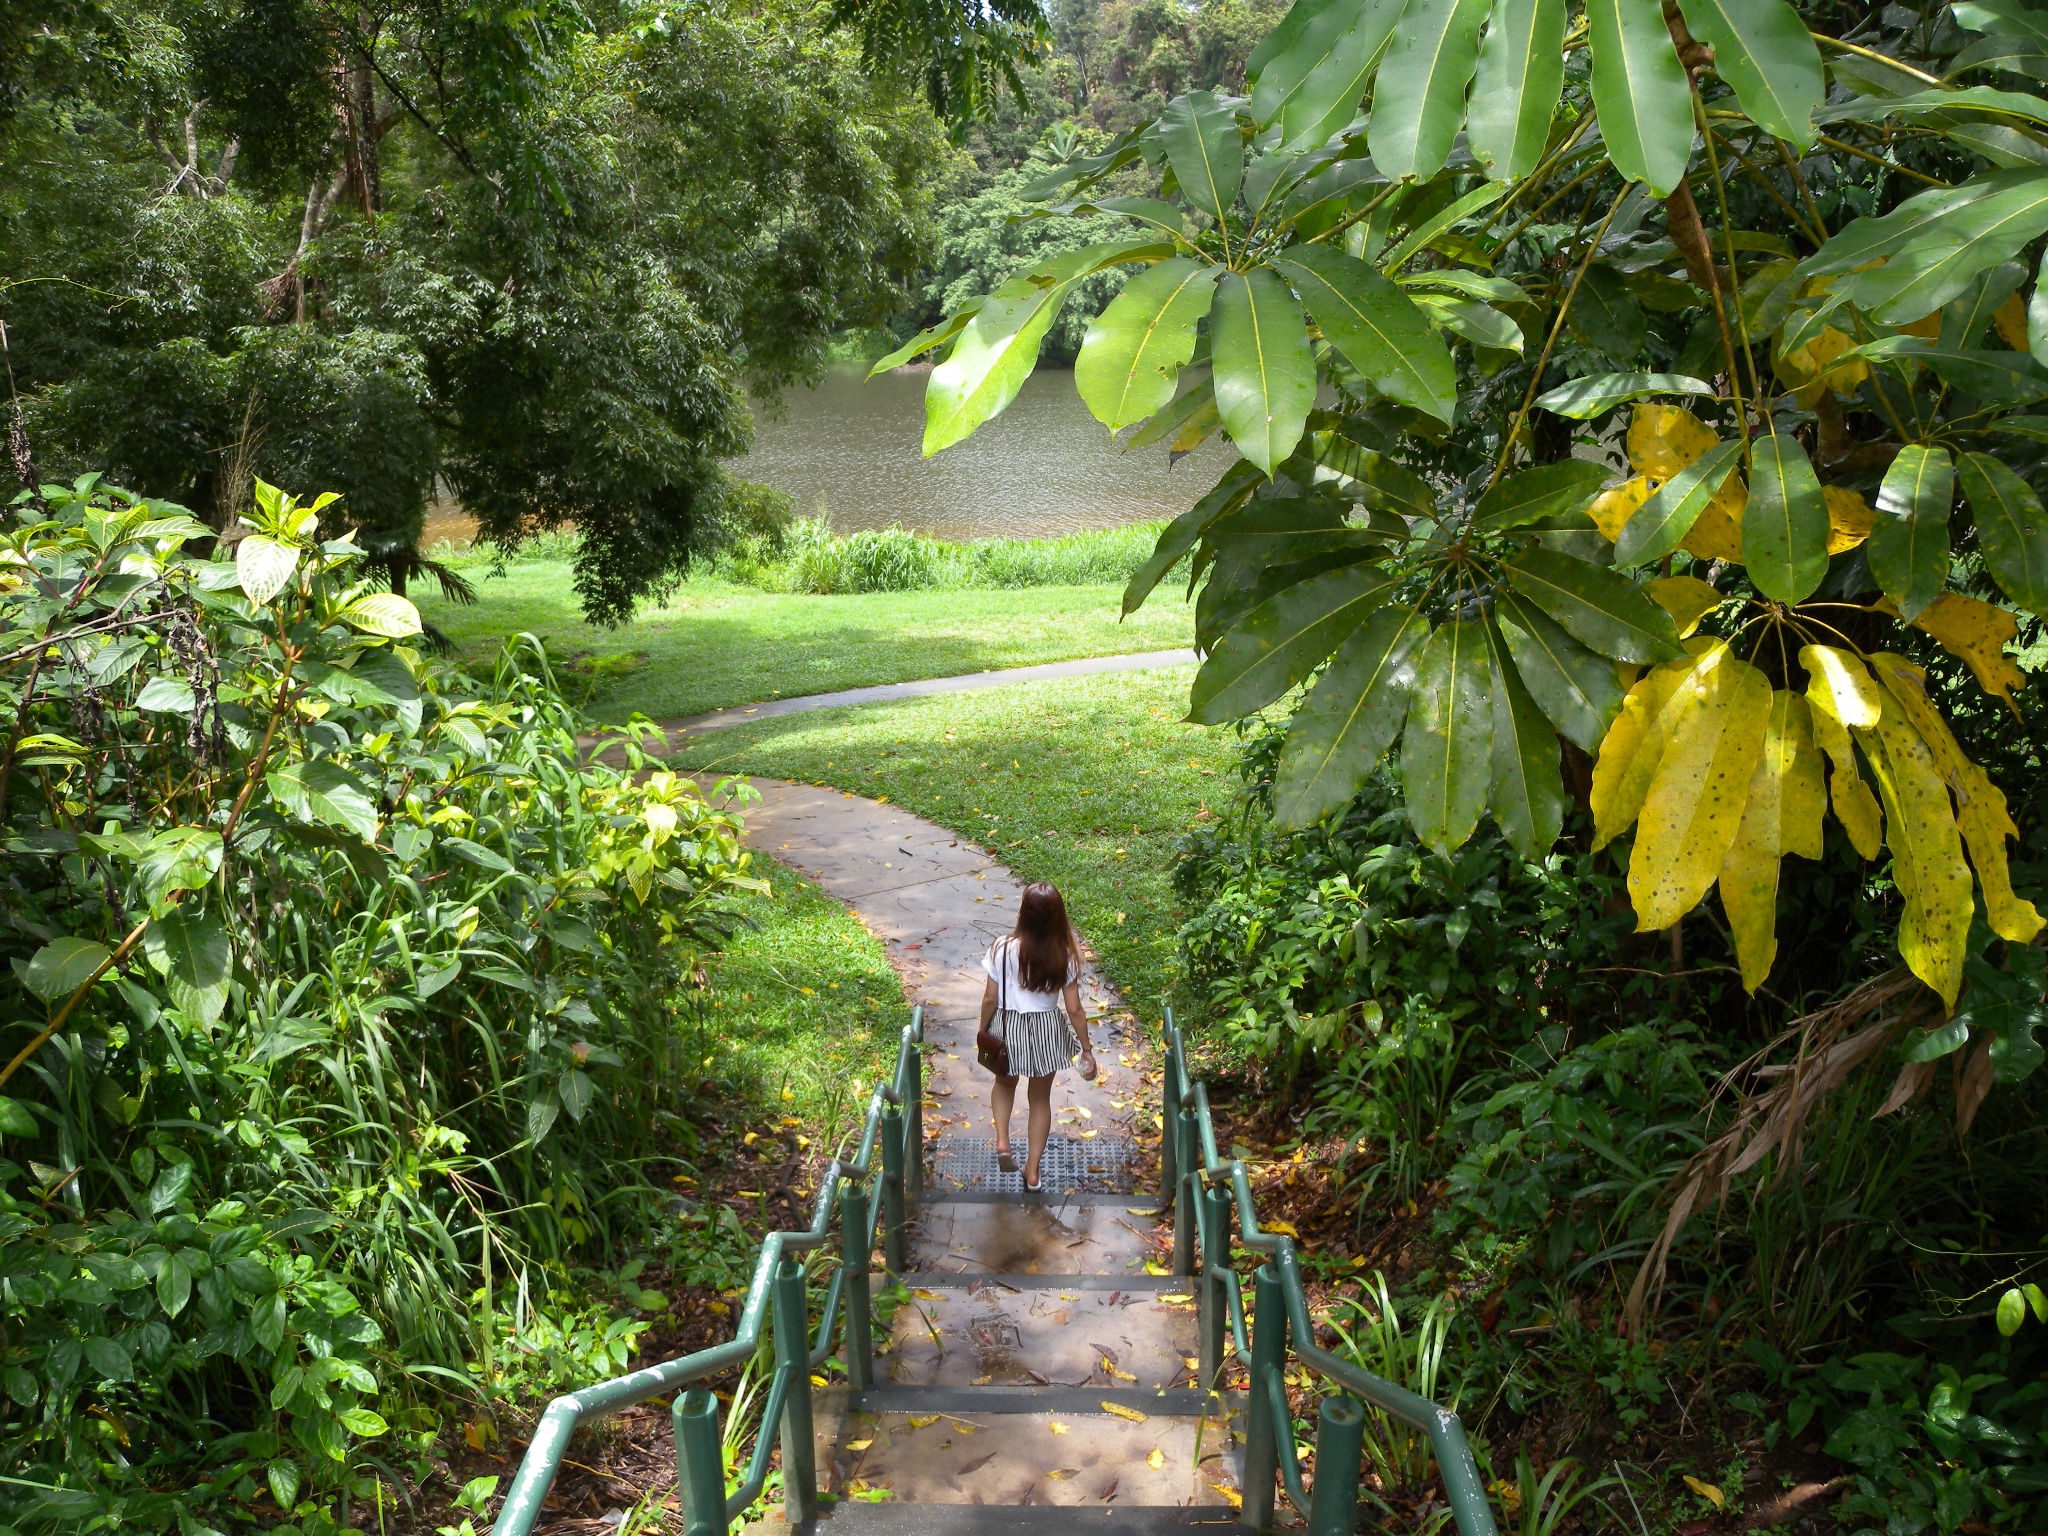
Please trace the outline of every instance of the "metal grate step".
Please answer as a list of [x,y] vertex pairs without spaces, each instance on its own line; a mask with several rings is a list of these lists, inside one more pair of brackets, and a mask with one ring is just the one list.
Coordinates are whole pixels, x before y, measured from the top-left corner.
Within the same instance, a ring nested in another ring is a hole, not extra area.
[[[1103,1136],[1085,1139],[1054,1135],[1049,1138],[1041,1163],[1041,1183],[1045,1193],[1131,1193],[1134,1189],[1132,1141],[1126,1137]],[[967,1190],[1023,1194],[1022,1173],[1004,1173],[998,1167],[994,1139],[946,1136],[933,1143],[933,1168],[929,1187],[935,1190]]]

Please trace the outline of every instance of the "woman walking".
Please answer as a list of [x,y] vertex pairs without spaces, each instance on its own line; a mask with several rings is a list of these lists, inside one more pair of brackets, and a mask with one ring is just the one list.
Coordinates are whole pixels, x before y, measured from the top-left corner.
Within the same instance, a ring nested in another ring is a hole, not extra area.
[[998,1163],[1003,1172],[1018,1172],[1008,1133],[1019,1077],[1027,1080],[1027,1152],[1023,1170],[1025,1191],[1035,1193],[1041,1188],[1041,1162],[1051,1126],[1051,1089],[1055,1074],[1079,1056],[1081,1077],[1091,1081],[1098,1075],[1079,992],[1080,951],[1059,890],[1042,881],[1024,888],[1014,932],[994,942],[982,963],[988,977],[981,1006],[977,1056],[995,1072],[992,1105]]

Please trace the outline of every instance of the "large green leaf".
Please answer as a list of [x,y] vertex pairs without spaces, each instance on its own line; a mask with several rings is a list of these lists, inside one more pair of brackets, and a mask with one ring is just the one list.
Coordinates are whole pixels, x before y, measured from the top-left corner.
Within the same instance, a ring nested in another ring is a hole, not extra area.
[[1820,54],[1802,17],[1784,0],[1679,0],[1690,33],[1714,50],[1714,71],[1733,88],[1744,110],[1766,131],[1803,149],[1811,148],[1816,136],[1811,117],[1826,95]]
[[[2016,179],[1999,182],[1987,192],[1934,215],[1939,205],[1929,203],[1922,219],[1889,231],[1882,241],[1873,242],[1867,235],[1852,242],[1849,252],[1835,253],[1835,246],[1858,232],[1858,220],[1801,268],[1811,276],[1818,258],[1830,258],[1824,270],[1840,270],[1835,261],[1876,243],[1888,258],[1882,266],[1845,277],[1834,292],[1883,324],[1907,324],[1933,312],[1960,293],[1984,270],[2015,257],[2025,245],[2048,229],[2048,173],[2034,170],[2003,174]],[[1995,183],[1996,177],[1979,178],[1981,184]],[[1870,256],[1849,263],[1857,267]]]
[[1173,401],[1179,371],[1193,356],[1199,322],[1212,305],[1218,268],[1176,256],[1132,277],[1113,301],[1090,323],[1075,365],[1075,383],[1080,396],[1100,422],[1114,430],[1146,418]]
[[1234,110],[1209,91],[1186,93],[1170,103],[1160,120],[1160,136],[1182,194],[1198,209],[1221,221],[1234,200],[1243,174],[1244,159],[1242,142]]
[[1592,96],[1611,162],[1625,178],[1646,183],[1657,197],[1668,195],[1686,174],[1695,132],[1689,84],[1664,22],[1658,0],[1589,0],[1586,10],[1593,52]]
[[1921,363],[1944,382],[1986,403],[2021,404],[2048,398],[2048,372],[2027,353],[2006,350],[1954,348],[1916,336],[1902,335],[1882,338],[1863,344],[1856,352],[1875,361],[1913,361]]
[[1314,402],[1317,375],[1301,309],[1278,274],[1261,267],[1249,273],[1226,272],[1218,288],[1211,321],[1211,353],[1215,394],[1223,425],[1243,456],[1269,473],[1294,450]]
[[1505,197],[1509,190],[1506,186],[1481,184],[1417,223],[1394,247],[1374,260],[1390,274],[1414,254],[1428,246],[1454,225]]
[[2029,351],[2036,361],[2048,366],[2048,251],[2044,251],[2036,276],[2035,286],[2026,306],[2027,334]]
[[1246,78],[1253,83],[1252,112],[1258,123],[1270,123],[1282,107],[1286,93],[1296,88],[1327,55],[1335,36],[1346,27],[1355,10],[1356,0],[1296,0],[1281,20],[1258,44],[1246,60]]
[[2005,593],[2023,608],[2035,614],[2048,614],[2048,519],[2035,492],[2005,464],[1990,455],[1969,452],[1960,459],[1959,475],[1976,527],[1986,566]]
[[1424,292],[1412,295],[1418,306],[1436,322],[1479,347],[1521,354],[1526,341],[1519,325],[1500,311],[1485,303],[1453,295]]
[[1985,112],[2048,125],[2048,101],[2038,96],[1983,86],[1955,89],[1932,89],[1904,95],[1847,101],[1827,108],[1820,120],[1826,122],[1881,120],[1906,120],[1931,117],[1942,125],[1959,113]]
[[1351,11],[1349,24],[1333,38],[1328,53],[1288,99],[1277,118],[1284,144],[1314,150],[1348,125],[1356,114],[1368,79],[1379,69],[1391,34],[1404,16],[1405,0],[1363,0]]
[[1677,394],[1714,398],[1717,392],[1710,383],[1688,375],[1668,373],[1625,373],[1590,376],[1574,379],[1539,396],[1533,404],[1555,414],[1579,420],[1589,419],[1628,401],[1652,395]]
[[1427,180],[1443,168],[1465,115],[1465,100],[1478,58],[1478,39],[1492,0],[1409,0],[1378,71],[1367,141],[1375,164],[1389,177]]
[[1532,172],[1541,160],[1562,88],[1566,7],[1562,0],[1497,0],[1479,54],[1468,114],[1468,137],[1475,157],[1497,179],[1518,180]]
[[1259,607],[1287,589],[1325,573],[1383,556],[1385,550],[1360,529],[1330,536],[1331,543],[1273,566],[1249,568],[1234,562],[1227,576],[1220,572],[1205,583],[1195,606],[1195,644],[1202,651],[1212,650],[1223,636]]
[[1866,550],[1872,577],[1909,622],[1926,609],[1944,589],[1950,566],[1949,520],[1954,491],[1954,467],[1947,449],[1909,444],[1902,448],[1886,471],[1877,495],[1875,518]]
[[1339,251],[1302,244],[1275,264],[1293,285],[1325,337],[1377,392],[1450,424],[1456,406],[1456,381],[1449,351],[1407,294],[1364,262]]
[[1560,754],[1557,734],[1526,688],[1498,626],[1485,624],[1493,713],[1490,765],[1489,803],[1494,819],[1511,848],[1531,862],[1540,860],[1551,850],[1561,830],[1565,799],[1559,764]]
[[1482,496],[1474,510],[1472,521],[1474,528],[1503,531],[1576,510],[1600,490],[1611,472],[1604,464],[1573,458],[1507,475]]
[[1291,721],[1274,780],[1274,813],[1281,826],[1306,826],[1344,807],[1364,783],[1404,721],[1413,674],[1409,659],[1430,633],[1426,621],[1412,608],[1381,608],[1345,641]]
[[30,992],[47,1002],[56,1003],[64,1001],[90,978],[111,953],[104,944],[74,936],[61,936],[41,946],[27,963],[15,962],[17,974]]
[[2038,169],[1993,171],[1951,187],[1938,187],[1906,199],[1885,215],[1856,218],[1801,263],[1800,274],[1809,277],[1847,272],[1924,245],[1946,246],[1957,227],[1950,224],[1966,209],[2010,191],[2021,191],[2041,181]]
[[959,442],[1007,407],[1035,366],[1043,338],[1077,279],[1124,261],[1172,252],[1149,240],[1135,239],[1094,245],[1055,255],[1031,272],[1005,282],[992,293],[961,332],[946,359],[933,370],[926,390],[926,426],[922,448],[927,457]]
[[165,978],[174,1004],[182,1012],[209,1025],[217,1021],[227,1002],[233,958],[229,938],[217,916],[180,906],[153,921],[145,937],[145,954],[154,968]]
[[1404,800],[1411,824],[1425,845],[1446,858],[1469,838],[1487,802],[1492,776],[1491,752],[1494,724],[1490,688],[1489,648],[1482,623],[1456,619],[1439,626],[1417,656],[1403,740],[1401,770]]
[[1956,349],[1976,348],[1993,322],[1998,311],[2025,281],[2026,269],[2020,262],[2003,262],[1980,273],[1961,294],[1943,307],[1938,340],[1942,347]]
[[1619,362],[1627,363],[1641,350],[1648,338],[1648,322],[1640,304],[1619,272],[1600,264],[1587,270],[1574,298],[1568,316],[1576,339]]
[[979,311],[984,300],[977,297],[959,311],[920,331],[902,346],[879,359],[871,366],[867,378],[872,379],[950,341],[960,333]]
[[1522,681],[1555,728],[1587,752],[1596,752],[1623,699],[1623,692],[1611,663],[1588,650],[1534,604],[1511,590],[1499,593],[1495,613]]
[[1798,603],[1813,592],[1827,572],[1830,520],[1820,485],[1803,446],[1787,434],[1772,433],[1753,440],[1749,495],[1741,532],[1743,562],[1752,581],[1767,596],[1783,603]]
[[1604,657],[1638,664],[1678,659],[1685,654],[1670,615],[1656,605],[1638,585],[1616,572],[1537,545],[1522,552],[1506,563],[1512,586],[1560,624],[1572,636]]
[[1195,548],[1209,524],[1245,503],[1262,477],[1257,469],[1245,460],[1238,460],[1225,470],[1214,487],[1187,512],[1177,516],[1161,533],[1152,554],[1134,574],[1126,586],[1121,612],[1125,617],[1138,609],[1163,577]]
[[1629,518],[1615,544],[1614,559],[1618,566],[1638,566],[1659,561],[1681,544],[1702,512],[1735,470],[1741,443],[1731,440],[1717,444],[1666,482]]
[[302,820],[335,826],[353,832],[365,842],[374,841],[378,826],[377,808],[359,779],[327,758],[295,762],[269,771],[266,781],[273,795],[285,809]]
[[1280,698],[1335,650],[1386,598],[1394,580],[1372,565],[1354,565],[1330,572],[1289,588],[1261,605],[1224,636],[1199,671],[1192,686],[1189,719],[1212,725],[1251,714]]

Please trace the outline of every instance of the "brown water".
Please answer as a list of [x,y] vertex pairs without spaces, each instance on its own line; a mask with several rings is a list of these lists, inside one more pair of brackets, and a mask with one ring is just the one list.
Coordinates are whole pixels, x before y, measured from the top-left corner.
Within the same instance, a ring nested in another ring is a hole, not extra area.
[[1232,456],[1218,437],[1170,469],[1163,446],[1125,452],[1080,402],[1069,371],[1041,371],[1028,380],[1009,408],[972,437],[928,460],[921,455],[927,371],[905,369],[865,382],[860,372],[834,371],[814,390],[798,388],[783,395],[781,416],[758,411],[754,450],[729,466],[738,476],[772,485],[794,496],[800,514],[826,518],[839,532],[898,525],[949,538],[1042,535],[1178,516],[1211,487]]

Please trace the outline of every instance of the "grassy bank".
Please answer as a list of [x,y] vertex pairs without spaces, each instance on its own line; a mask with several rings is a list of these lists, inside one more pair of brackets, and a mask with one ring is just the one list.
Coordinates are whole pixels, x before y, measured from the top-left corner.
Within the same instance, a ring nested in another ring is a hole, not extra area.
[[564,682],[601,721],[620,721],[637,711],[660,719],[765,699],[1084,657],[1173,648],[1191,643],[1191,608],[1162,593],[1127,621],[1118,622],[1120,588],[1108,585],[954,589],[827,595],[768,592],[715,576],[690,579],[665,602],[646,606],[631,625],[613,631],[584,624],[566,558],[514,562],[498,574],[481,558],[466,572],[482,596],[477,606],[463,607],[421,590],[421,612],[467,659],[494,654],[504,636],[524,631],[543,636],[551,656],[565,664]]
[[1168,871],[1177,840],[1229,799],[1233,734],[1184,723],[1189,667],[1154,672],[1113,674],[808,714],[727,728],[686,745],[677,760],[690,766],[820,783],[891,801],[978,841],[1021,875],[1058,883],[1113,981],[1149,1015],[1170,974],[1177,921]]

